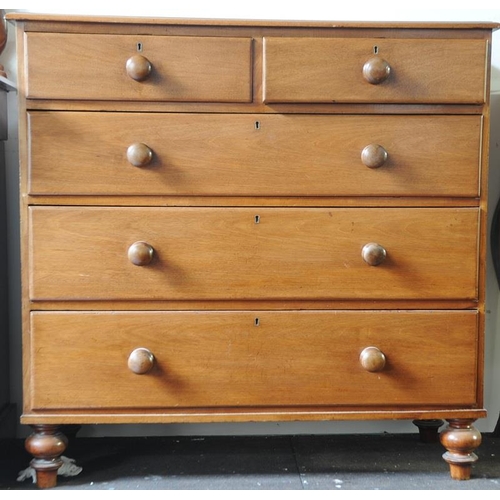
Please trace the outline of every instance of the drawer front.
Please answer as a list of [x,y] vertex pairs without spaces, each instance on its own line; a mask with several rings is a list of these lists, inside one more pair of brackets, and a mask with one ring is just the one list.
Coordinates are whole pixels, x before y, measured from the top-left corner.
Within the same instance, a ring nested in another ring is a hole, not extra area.
[[[32,252],[30,266],[30,297],[34,300],[115,300],[126,299],[149,300],[325,299],[472,299],[477,297],[477,260],[478,210],[474,208],[401,209],[397,208],[344,209],[254,208],[161,208],[31,207],[30,212],[30,241]],[[368,265],[364,258],[375,264],[378,257],[383,258],[385,248],[386,258],[380,265]],[[364,246],[373,243],[383,246]]]
[[268,103],[290,102],[417,103],[483,103],[485,99],[485,73],[487,53],[487,46],[485,40],[445,39],[401,39],[367,38],[363,39],[321,38],[280,38],[266,37],[264,48],[264,100]]
[[415,116],[255,115],[104,113],[66,112],[33,112],[29,114],[30,149],[29,193],[36,195],[202,195],[263,196],[478,196],[481,128],[481,116]]
[[28,33],[26,37],[27,49],[27,98],[103,100],[241,102],[251,102],[251,38],[150,36],[142,35],[94,35],[50,33]]
[[[264,312],[31,313],[31,379],[33,387],[31,404],[34,410],[109,408],[171,408],[176,411],[192,407],[220,407],[335,406],[342,405],[396,407],[408,405],[473,405],[476,400],[476,357],[478,352],[477,313],[472,311],[448,312]],[[366,347],[374,347],[385,356],[385,366],[377,365],[378,372],[367,371],[360,363],[360,354]],[[154,357],[136,357],[128,368],[130,353],[139,348],[147,349]],[[138,375],[132,369],[140,371],[150,370]]]

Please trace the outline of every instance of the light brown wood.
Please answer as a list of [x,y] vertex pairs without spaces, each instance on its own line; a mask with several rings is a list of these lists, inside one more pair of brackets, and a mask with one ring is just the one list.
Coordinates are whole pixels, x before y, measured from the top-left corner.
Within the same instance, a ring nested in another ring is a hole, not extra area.
[[[418,39],[409,43],[405,40],[393,39],[370,39],[286,38],[266,37],[264,42],[264,99],[266,103],[283,102],[362,102],[410,103],[414,102],[437,103],[482,103],[485,99],[485,63],[487,55],[487,44],[480,40],[440,40]],[[375,85],[368,83],[363,75],[363,67],[376,53],[391,66],[390,74],[385,81]]]
[[278,421],[283,422],[295,422],[303,420],[312,421],[329,421],[334,422],[338,421],[411,419],[450,418],[470,418],[477,419],[486,417],[486,409],[458,409],[454,408],[436,409],[438,405],[426,408],[418,407],[411,407],[407,409],[387,410],[350,405],[352,406],[285,408],[281,407],[229,408],[211,408],[152,409],[146,412],[142,409],[128,409],[124,412],[119,412],[108,409],[76,410],[60,410],[26,411],[21,417],[21,423],[32,426],[35,422],[49,424],[94,424],[97,417],[99,422],[109,424],[166,423],[203,423],[226,422],[240,423],[249,421],[262,422]]
[[[477,317],[476,312],[272,312],[247,312],[123,313],[32,313],[34,383],[33,409],[134,408],[246,407],[361,404],[395,409],[409,405],[456,404],[473,404],[475,400]],[[129,370],[127,364],[129,353],[138,346],[145,347],[155,355],[155,366],[147,375],[136,375]],[[386,355],[387,363],[383,372],[369,373],[360,364],[358,359],[363,348],[376,344]],[[113,384],[103,384],[102,380],[112,380]],[[431,336],[427,335],[430,328],[436,333]]]
[[[27,78],[28,84],[27,97],[36,98],[119,100],[140,100],[245,102],[251,101],[251,38],[181,37],[156,37],[136,35],[125,36],[93,35],[91,44],[87,35],[48,33],[30,33],[26,39],[27,57]],[[127,75],[126,64],[130,57],[138,55],[147,58],[152,66],[151,75],[143,81],[137,81]],[[69,75],[71,79],[67,84],[61,84]]]
[[[481,118],[474,116],[380,116],[252,115],[85,113],[33,112],[29,114],[30,138],[30,194],[190,195],[289,196],[477,196],[479,189]],[[375,142],[387,150],[388,160],[377,169],[367,168],[360,157],[364,148]],[[133,168],[128,157],[128,147],[140,142],[155,153],[151,161],[146,151],[141,157],[147,168]]]
[[152,206],[193,207],[246,207],[250,206],[269,207],[281,207],[285,206],[300,207],[390,207],[396,208],[409,207],[479,207],[482,203],[479,197],[470,198],[442,197],[425,197],[421,196],[413,197],[349,197],[345,196],[331,197],[296,197],[288,196],[284,197],[226,196],[165,196],[159,195],[151,196],[105,195],[96,197],[81,195],[26,195],[27,205],[53,206],[56,200],[58,205],[65,206]]
[[[405,419],[449,419],[452,440],[475,419],[484,417],[483,397],[490,53],[492,23],[351,23],[67,17],[11,13],[17,19],[23,296],[23,423],[37,426],[69,424]],[[374,242],[385,250],[385,258],[371,267],[363,258],[363,246]],[[468,428],[458,455],[473,453],[467,440],[476,433]],[[452,464],[452,477],[466,476],[470,467]]]
[[[197,310],[203,311],[220,310],[246,310],[249,306],[249,301],[244,299],[236,300],[232,299],[220,300],[207,299],[199,300],[194,299],[180,300],[171,298],[166,300],[138,301],[133,299],[125,300],[121,299],[104,301],[96,299],[82,301],[66,300],[57,301],[43,300],[30,301],[30,306],[36,311],[56,311],[63,310],[86,311],[102,311],[111,310],[124,311],[133,310],[164,311],[174,311]],[[358,299],[354,301],[349,299],[338,300],[298,299],[288,300],[264,299],[251,301],[251,308],[261,310],[329,310],[333,309],[358,310],[373,310],[373,300],[367,299]],[[415,310],[432,308],[436,310],[476,310],[479,304],[477,299],[449,299],[436,301],[432,299],[408,299],[404,300],[386,299],[377,300],[377,310],[397,310],[402,309]]]
[[[35,207],[30,210],[31,246],[30,295],[33,300],[133,299],[137,300],[262,299],[458,299],[477,297],[477,247],[478,213],[476,209],[335,209],[124,208]],[[136,241],[145,241],[155,249],[156,262],[144,267],[133,265],[127,258],[128,247]],[[362,257],[362,246],[375,240],[386,248],[388,257],[380,266],[368,266]]]
[[143,25],[178,26],[233,26],[239,28],[248,26],[253,27],[276,27],[280,28],[291,27],[296,29],[301,27],[324,28],[350,28],[367,29],[371,28],[382,29],[402,29],[407,30],[413,28],[429,30],[435,29],[446,30],[457,30],[462,29],[469,30],[482,29],[495,30],[500,24],[492,22],[391,22],[339,21],[264,20],[226,19],[169,18],[161,17],[150,18],[127,16],[96,16],[68,15],[25,12],[10,12],[5,15],[7,20],[20,22],[29,21],[31,25],[35,25],[39,22],[52,28],[51,23],[59,23],[59,30],[70,30],[72,26],[82,23],[87,25],[96,23],[123,26],[139,24]]
[[[285,113],[302,114],[362,114],[405,115],[411,114],[422,115],[447,115],[451,114],[472,115],[481,115],[486,107],[485,104],[394,104],[368,103],[274,103],[269,106],[258,99],[256,90],[253,103],[220,103],[178,102],[102,101],[68,100],[53,99],[49,100],[29,99],[25,100],[29,110],[101,111],[136,112],[150,112],[183,113],[187,112],[200,113],[238,113],[281,114]],[[256,89],[260,87],[256,85]]]

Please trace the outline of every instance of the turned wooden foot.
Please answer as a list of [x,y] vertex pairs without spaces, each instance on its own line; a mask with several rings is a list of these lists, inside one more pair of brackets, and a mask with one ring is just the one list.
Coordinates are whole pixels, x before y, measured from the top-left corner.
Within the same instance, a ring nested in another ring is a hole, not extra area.
[[442,455],[444,459],[450,466],[450,474],[453,479],[462,480],[470,479],[472,464],[477,461],[478,457],[473,451],[480,445],[482,440],[480,432],[472,425],[475,419],[450,419],[446,428],[441,432],[440,439],[442,444],[448,451]]
[[419,430],[420,441],[424,443],[435,443],[439,441],[439,429],[444,423],[444,421],[439,419],[427,419],[425,420],[413,420],[413,424],[417,426]]
[[65,435],[60,432],[60,427],[56,425],[32,425],[34,432],[26,439],[25,446],[26,450],[34,457],[30,464],[36,472],[37,482],[37,486],[44,489],[56,486],[57,482],[57,472],[62,464],[61,456],[67,446],[68,441]]

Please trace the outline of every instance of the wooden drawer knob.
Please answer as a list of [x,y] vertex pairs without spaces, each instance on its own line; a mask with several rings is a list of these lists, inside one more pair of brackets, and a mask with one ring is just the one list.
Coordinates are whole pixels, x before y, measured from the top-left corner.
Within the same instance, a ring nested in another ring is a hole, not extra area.
[[362,257],[364,261],[368,264],[372,266],[376,266],[382,263],[386,259],[387,255],[385,248],[377,243],[371,243],[365,244],[362,250]]
[[133,143],[128,147],[127,152],[127,160],[134,166],[139,167],[143,167],[149,164],[153,157],[153,151],[146,144],[142,143]]
[[140,241],[132,244],[129,248],[128,253],[128,257],[131,263],[138,266],[143,266],[148,265],[152,261],[154,254],[154,250],[152,246],[145,242]]
[[361,353],[359,358],[362,366],[366,371],[373,372],[378,372],[383,370],[385,366],[386,362],[386,358],[383,352],[376,347],[366,347]]
[[128,366],[131,371],[137,374],[144,374],[149,372],[153,368],[154,364],[154,355],[148,349],[144,348],[137,348],[129,355],[128,362]]
[[362,151],[361,156],[362,163],[366,166],[370,168],[378,168],[384,165],[388,157],[387,151],[381,146],[377,144],[370,144],[365,147]]
[[126,65],[126,71],[129,77],[137,81],[142,81],[148,78],[151,73],[152,69],[152,65],[148,59],[141,55],[134,55],[127,60]]
[[389,63],[380,57],[376,56],[370,59],[364,64],[363,69],[363,76],[369,83],[374,85],[379,84],[387,80],[390,74],[391,70]]

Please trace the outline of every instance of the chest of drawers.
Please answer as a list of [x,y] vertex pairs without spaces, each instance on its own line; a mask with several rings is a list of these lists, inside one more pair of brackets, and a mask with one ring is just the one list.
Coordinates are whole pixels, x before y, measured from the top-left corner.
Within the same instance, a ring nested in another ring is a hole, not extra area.
[[482,437],[472,423],[484,415],[483,376],[485,245],[489,117],[489,60],[492,24],[380,24],[120,19],[10,14],[17,26],[20,92],[23,296],[24,402],[22,422],[35,428],[27,443],[41,487],[53,486],[67,440],[60,431],[64,424],[281,421],[303,420],[412,419],[424,423],[448,420],[441,437],[454,479],[467,479]]

